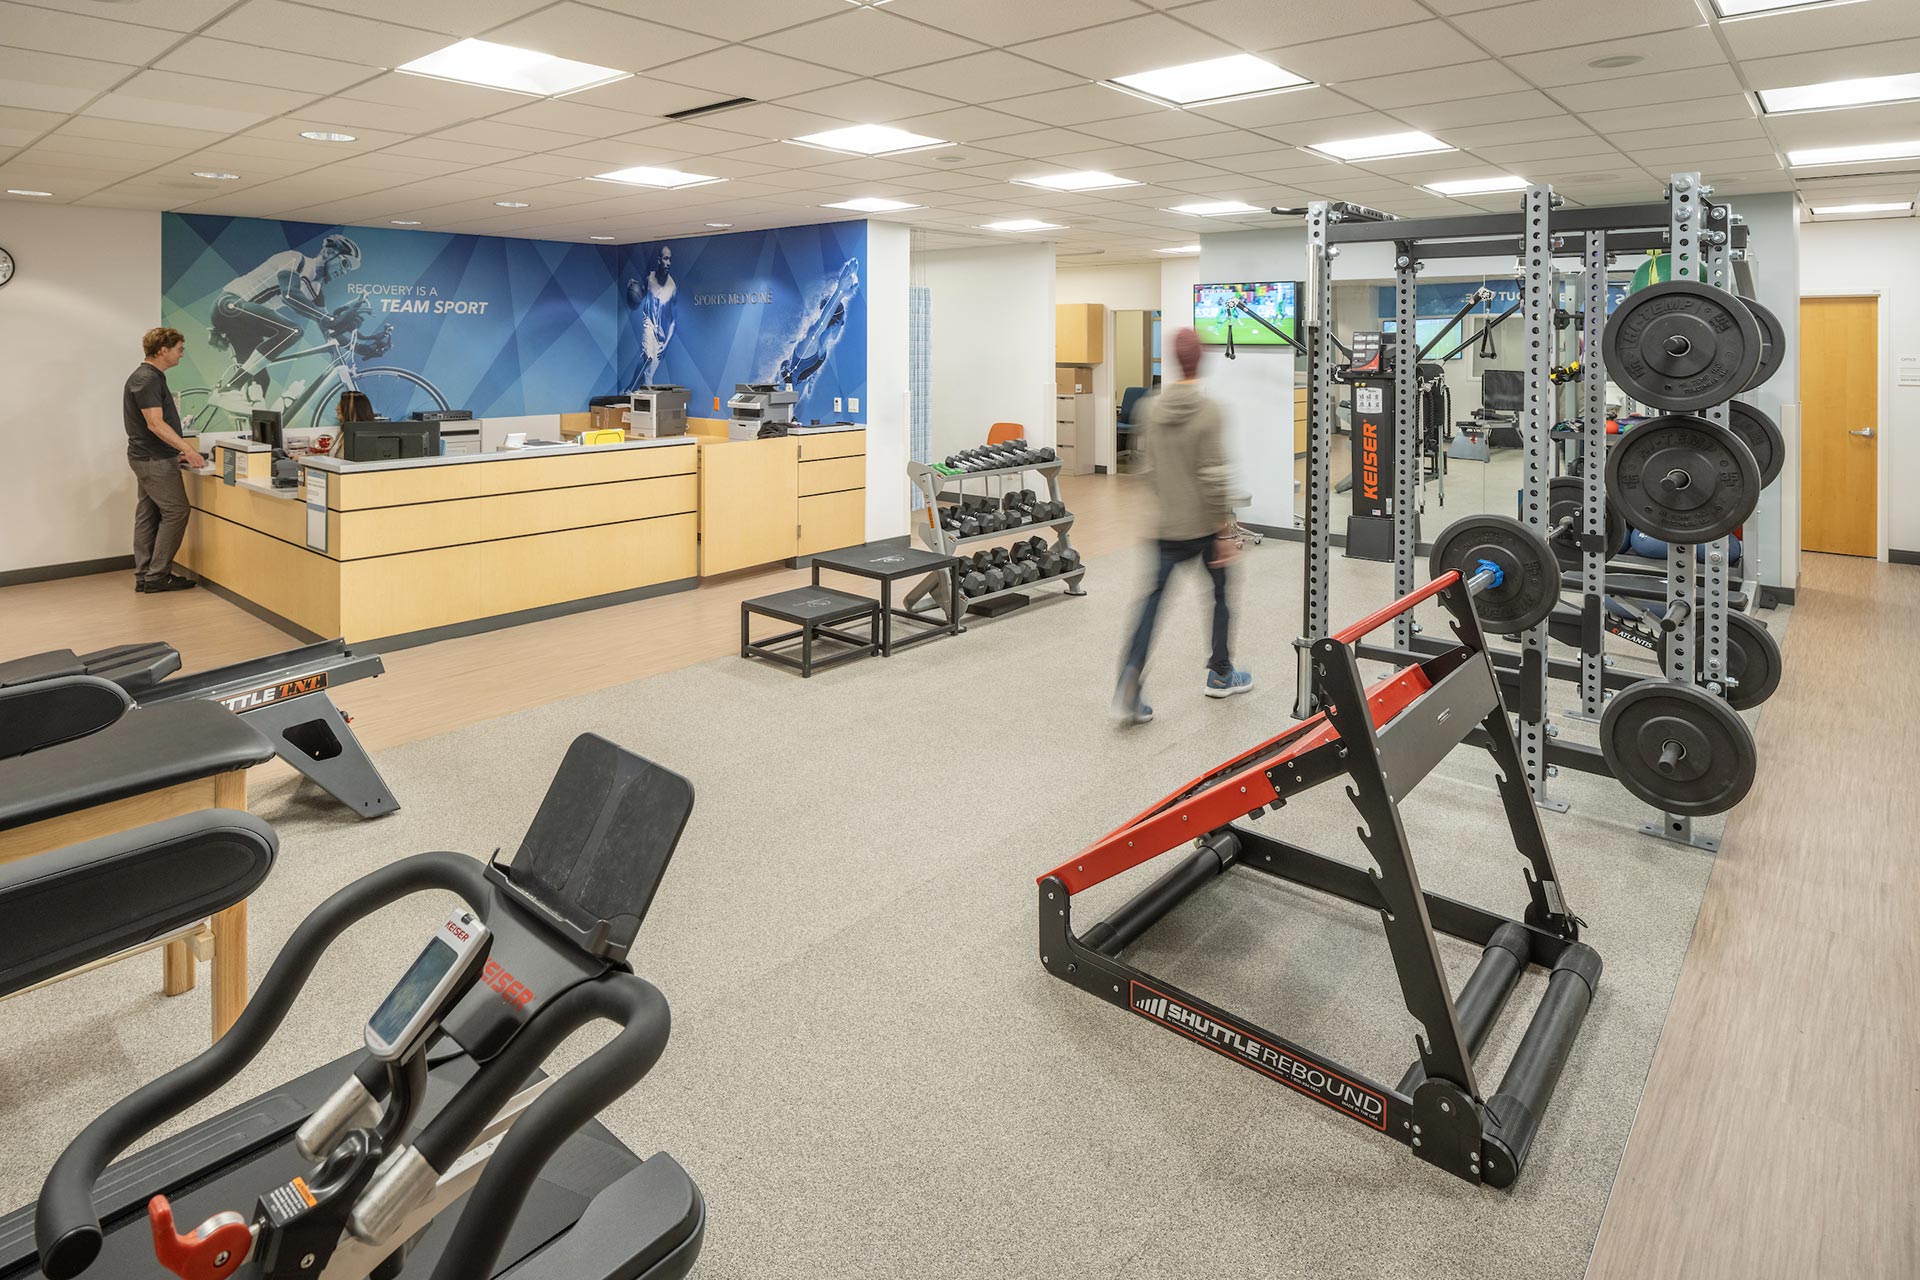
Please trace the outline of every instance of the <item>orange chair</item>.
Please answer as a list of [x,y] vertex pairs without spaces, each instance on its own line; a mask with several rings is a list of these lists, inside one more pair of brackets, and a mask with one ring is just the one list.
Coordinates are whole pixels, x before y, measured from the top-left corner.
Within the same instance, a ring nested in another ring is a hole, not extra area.
[[[1021,424],[1009,422],[998,422],[991,426],[986,443],[990,445],[1010,442],[1015,439],[1024,438],[1024,428]],[[1006,477],[1001,477],[1000,482],[1000,495],[1003,496],[1006,490]]]

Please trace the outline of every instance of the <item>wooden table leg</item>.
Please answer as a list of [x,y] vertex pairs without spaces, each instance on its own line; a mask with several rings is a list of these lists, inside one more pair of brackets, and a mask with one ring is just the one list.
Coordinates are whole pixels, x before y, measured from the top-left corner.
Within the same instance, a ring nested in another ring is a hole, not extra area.
[[212,1039],[216,1041],[227,1032],[245,1009],[249,996],[247,946],[248,904],[244,900],[212,916],[214,950],[211,967],[212,1007]]
[[164,946],[163,973],[163,994],[170,997],[180,995],[192,990],[196,983],[196,960],[187,939],[177,939]]

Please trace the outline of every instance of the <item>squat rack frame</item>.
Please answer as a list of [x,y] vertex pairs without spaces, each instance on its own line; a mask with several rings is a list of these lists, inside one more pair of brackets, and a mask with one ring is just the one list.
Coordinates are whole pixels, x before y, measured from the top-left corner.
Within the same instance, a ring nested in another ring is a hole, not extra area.
[[[1543,538],[1548,532],[1547,492],[1559,389],[1551,378],[1557,353],[1555,257],[1579,254],[1585,268],[1580,312],[1586,339],[1580,383],[1586,464],[1576,542],[1581,551],[1582,645],[1578,663],[1551,658],[1546,621],[1524,633],[1519,655],[1495,654],[1494,664],[1519,720],[1519,745],[1534,803],[1561,812],[1568,807],[1549,786],[1561,766],[1612,776],[1600,750],[1560,740],[1549,713],[1549,675],[1578,680],[1583,715],[1598,716],[1607,693],[1637,682],[1635,675],[1608,670],[1604,659],[1603,602],[1606,563],[1604,474],[1606,263],[1612,253],[1664,248],[1673,255],[1674,278],[1700,279],[1731,290],[1731,249],[1744,247],[1746,229],[1693,173],[1675,173],[1665,202],[1568,210],[1545,183],[1529,187],[1517,212],[1406,219],[1348,202],[1320,201],[1307,205],[1308,462],[1305,517],[1306,551],[1295,717],[1304,720],[1319,710],[1309,656],[1315,639],[1327,634],[1332,511],[1332,382],[1336,343],[1332,301],[1332,263],[1346,244],[1391,242],[1395,248],[1396,331],[1395,335],[1396,467],[1407,477],[1418,464],[1418,433],[1403,426],[1412,420],[1417,375],[1415,326],[1417,275],[1428,261],[1512,253],[1517,257],[1527,384],[1522,423],[1526,457],[1519,518]],[[1679,617],[1667,644],[1666,677],[1724,694],[1728,546],[1724,539],[1707,550],[1705,570],[1697,575],[1692,545],[1669,547],[1668,608]],[[1401,500],[1394,508],[1395,595],[1412,591],[1419,545],[1417,503]],[[1359,656],[1404,666],[1447,647],[1419,635],[1408,614],[1395,619],[1393,648],[1359,647]],[[1693,835],[1691,819],[1670,814],[1644,831],[1710,849],[1715,842]],[[1695,625],[1707,627],[1699,671],[1695,671]],[[1725,404],[1703,415],[1725,426]]]

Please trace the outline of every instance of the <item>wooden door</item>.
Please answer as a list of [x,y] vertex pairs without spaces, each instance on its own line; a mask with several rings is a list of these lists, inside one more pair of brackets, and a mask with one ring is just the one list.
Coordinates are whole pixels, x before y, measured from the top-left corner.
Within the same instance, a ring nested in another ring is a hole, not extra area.
[[1802,298],[1800,350],[1802,418],[1801,542],[1804,550],[1867,557],[1877,556],[1877,481],[1880,373],[1877,297]]

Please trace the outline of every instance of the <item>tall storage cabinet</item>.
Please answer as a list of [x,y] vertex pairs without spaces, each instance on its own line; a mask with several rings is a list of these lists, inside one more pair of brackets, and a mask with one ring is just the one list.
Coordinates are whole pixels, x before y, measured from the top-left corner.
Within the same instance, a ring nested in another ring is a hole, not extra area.
[[1095,397],[1089,393],[1056,396],[1056,447],[1063,465],[1063,474],[1090,474],[1093,469],[1094,448]]

